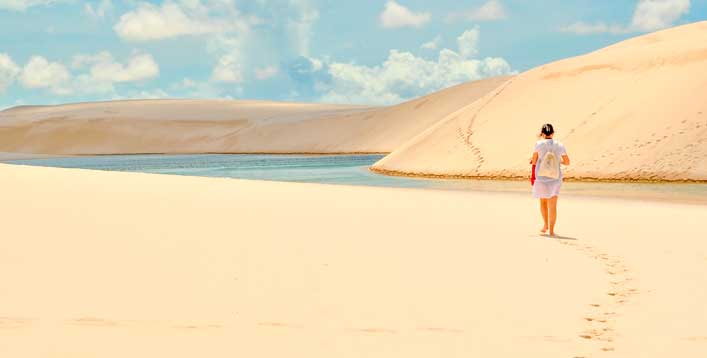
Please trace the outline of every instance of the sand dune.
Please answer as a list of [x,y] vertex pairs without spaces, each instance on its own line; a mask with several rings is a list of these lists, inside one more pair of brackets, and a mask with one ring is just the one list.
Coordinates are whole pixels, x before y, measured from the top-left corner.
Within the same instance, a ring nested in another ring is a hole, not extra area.
[[506,81],[509,77],[500,77],[462,84],[397,106],[377,108],[318,104],[280,103],[260,101],[196,100],[150,100],[85,103],[54,106],[19,107],[0,112],[0,151],[11,152],[56,154],[203,153],[208,152],[231,153],[330,153],[389,152],[446,116],[487,93]]
[[22,153],[16,153],[0,152],[0,161],[21,160],[32,159],[47,158],[56,157],[51,155],[40,154]]
[[577,178],[677,180],[707,180],[707,32],[707,22],[700,22],[634,38],[586,55],[545,65],[521,74],[478,101],[460,110],[405,144],[375,165],[376,170],[400,174],[483,177],[527,177],[529,173],[528,162],[538,132],[543,123],[549,122],[555,125],[558,139],[565,143],[573,162],[566,172],[568,177]]
[[3,225],[0,240],[0,357],[237,357],[591,357],[660,357],[703,358],[707,349],[707,245],[703,233],[707,212],[700,206],[563,198],[559,230],[566,238],[555,240],[537,237],[536,201],[520,195],[355,187],[249,181],[0,165],[0,217]]

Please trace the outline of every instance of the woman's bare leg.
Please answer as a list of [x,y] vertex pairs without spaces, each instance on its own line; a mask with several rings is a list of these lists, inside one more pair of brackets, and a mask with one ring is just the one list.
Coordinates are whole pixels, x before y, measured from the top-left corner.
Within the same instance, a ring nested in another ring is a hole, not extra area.
[[547,200],[548,209],[549,213],[549,233],[551,236],[556,234],[554,230],[556,222],[557,216],[557,206],[558,196],[555,196]]
[[540,208],[544,224],[543,228],[541,229],[541,233],[546,233],[548,229],[548,199],[540,199]]

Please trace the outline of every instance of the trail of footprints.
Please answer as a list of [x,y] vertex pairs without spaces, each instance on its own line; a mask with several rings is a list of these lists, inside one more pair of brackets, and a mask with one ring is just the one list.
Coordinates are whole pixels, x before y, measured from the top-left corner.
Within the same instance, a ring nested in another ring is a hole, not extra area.
[[[475,132],[471,129],[477,118],[483,109],[502,93],[514,80],[509,80],[492,96],[482,105],[478,109],[469,121],[466,126],[462,125],[464,123],[459,123],[457,127],[457,135],[461,141],[472,154],[476,160],[476,165],[474,170],[477,175],[485,161],[485,159],[480,149],[472,143],[472,137]],[[459,120],[458,117],[452,120]]]
[[[651,155],[656,156],[655,168],[663,172],[672,172],[676,163],[682,163],[683,173],[694,169],[697,164],[704,160],[705,152],[699,148],[707,139],[698,136],[693,140],[686,139],[682,136],[693,135],[699,131],[707,130],[707,121],[700,118],[694,119],[685,119],[676,125],[669,125],[658,131],[653,132],[640,138],[636,138],[629,144],[619,146],[610,150],[592,160],[591,164],[598,170],[604,162],[612,166],[617,163],[623,166],[633,161],[627,159]],[[628,166],[614,174],[613,179],[629,178],[638,176],[653,179],[658,179],[662,176],[656,174],[653,170],[648,170],[644,168]],[[702,112],[697,112],[698,117],[702,117]],[[667,147],[663,145],[667,143],[673,143]],[[655,154],[660,149],[660,155]],[[676,141],[681,144],[676,146]]]
[[[609,278],[609,288],[605,294],[606,298],[589,304],[587,316],[583,317],[585,328],[579,335],[581,339],[596,343],[599,349],[604,352],[611,352],[615,350],[614,343],[619,336],[615,328],[616,321],[620,316],[619,311],[640,291],[630,286],[633,279],[631,272],[624,262],[618,257],[609,255],[590,245],[568,241],[558,241],[560,244],[571,247],[596,260],[602,265]],[[588,358],[585,356],[577,356],[574,358]]]
[[461,125],[458,128],[458,135],[460,139],[464,144],[467,149],[469,150],[476,160],[476,165],[474,171],[478,174],[481,167],[485,161],[485,159],[481,153],[480,149],[474,145],[471,141],[471,137],[473,134],[473,130],[472,132],[469,128],[468,133],[465,133]]

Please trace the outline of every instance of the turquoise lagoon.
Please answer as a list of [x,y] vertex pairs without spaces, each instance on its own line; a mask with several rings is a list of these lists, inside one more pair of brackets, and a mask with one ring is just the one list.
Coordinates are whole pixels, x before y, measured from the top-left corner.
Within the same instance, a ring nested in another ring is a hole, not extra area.
[[[384,155],[262,155],[240,154],[210,154],[206,155],[121,155],[87,156],[7,161],[7,163],[38,166],[152,173],[178,175],[297,182],[387,187],[517,193],[530,195],[530,184],[526,181],[432,179],[384,176],[371,172],[368,168]],[[566,182],[563,187],[563,195],[605,197],[672,201],[702,204],[707,204],[707,184],[694,184],[610,183]]]

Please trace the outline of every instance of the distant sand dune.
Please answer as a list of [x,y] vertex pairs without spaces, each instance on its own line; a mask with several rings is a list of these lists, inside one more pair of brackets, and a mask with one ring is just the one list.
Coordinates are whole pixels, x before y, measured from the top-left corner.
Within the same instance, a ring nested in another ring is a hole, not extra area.
[[528,160],[541,125],[547,122],[554,123],[558,138],[566,144],[573,164],[565,172],[570,178],[668,180],[707,180],[707,32],[707,22],[700,22],[635,38],[586,55],[542,66],[517,76],[502,87],[448,117],[405,144],[375,165],[374,170],[394,174],[475,177],[529,177]]
[[566,171],[567,178],[613,180],[684,180],[707,181],[707,76],[707,22],[700,22],[634,38],[586,55],[544,65],[514,77],[502,77],[467,83],[393,107],[371,107],[253,101],[206,100],[144,100],[19,107],[0,112],[0,152],[58,154],[219,153],[392,153],[372,167],[376,171],[389,174],[452,177],[487,177],[520,178],[529,176],[528,162],[536,134],[543,123],[554,123],[558,139],[566,143],[572,162]]
[[145,100],[83,103],[54,106],[31,106],[14,108],[0,112],[0,151],[30,153],[59,154],[202,153],[327,153],[390,152],[446,116],[487,93],[506,81],[509,77],[499,77],[459,85],[400,105],[388,107],[372,107],[254,101],[208,100]]

